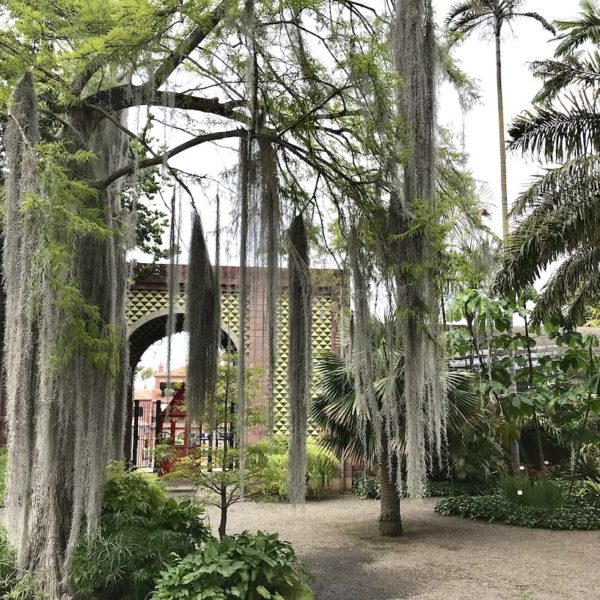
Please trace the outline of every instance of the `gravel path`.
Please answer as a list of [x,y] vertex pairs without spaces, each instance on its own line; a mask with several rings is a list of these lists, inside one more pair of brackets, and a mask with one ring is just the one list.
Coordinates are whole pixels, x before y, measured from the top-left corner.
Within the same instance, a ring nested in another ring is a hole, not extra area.
[[[261,529],[271,532],[277,531],[283,539],[289,540],[315,577],[313,587],[317,600],[511,600],[600,600],[600,568],[597,563],[600,550],[600,532],[562,532],[527,529],[440,516],[434,513],[435,500],[403,501],[402,512],[405,535],[398,539],[382,539],[377,534],[378,501],[360,501],[352,496],[338,497],[309,503],[303,508],[293,509],[286,505],[245,502],[232,506],[227,533]],[[217,515],[211,510],[212,525],[218,526]]]

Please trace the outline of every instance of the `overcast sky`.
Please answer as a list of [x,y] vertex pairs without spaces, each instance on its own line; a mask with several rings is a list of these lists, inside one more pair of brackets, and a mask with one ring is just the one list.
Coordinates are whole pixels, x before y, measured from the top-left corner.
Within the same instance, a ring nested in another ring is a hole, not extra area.
[[[475,177],[488,184],[494,203],[494,230],[501,234],[501,225],[499,209],[500,181],[495,72],[495,49],[493,41],[485,41],[475,34],[453,52],[464,71],[478,82],[481,88],[482,102],[465,116],[465,146],[470,157],[469,164]],[[531,106],[531,100],[540,88],[540,83],[530,73],[529,64],[533,61],[551,57],[556,43],[551,41],[552,35],[534,20],[526,18],[514,22],[513,30],[506,28],[502,46],[505,117],[507,126],[517,114]],[[509,154],[507,166],[508,176],[509,202],[513,201],[540,169],[535,162],[514,154]],[[579,0],[526,0],[522,10],[537,12],[549,20],[574,17],[579,11]],[[452,90],[444,86],[439,103],[439,119],[457,133],[461,131],[462,117]],[[434,0],[438,21],[442,22],[455,0]]]
[[[466,151],[469,155],[469,165],[475,178],[488,185],[493,214],[492,225],[497,234],[502,233],[499,209],[500,185],[495,72],[495,50],[493,42],[481,38],[480,34],[475,34],[453,52],[466,73],[478,82],[482,101],[466,115],[462,115],[454,91],[448,86],[442,87],[439,99],[439,122],[460,135],[464,125]],[[520,112],[530,107],[532,99],[541,84],[530,75],[529,64],[533,61],[551,57],[555,46],[550,34],[532,19],[521,19],[515,22],[512,29],[506,28],[503,41],[503,71],[506,126]],[[172,161],[175,166],[203,175],[209,166],[213,177],[235,156],[224,146],[207,146],[189,151]],[[511,153],[508,158],[508,178],[509,202],[513,201],[540,169],[536,162]],[[579,11],[579,0],[526,0],[522,10],[538,12],[549,20],[574,17]],[[197,187],[197,205],[201,210],[207,231],[214,229],[214,207],[211,203],[215,188],[208,184],[204,189]],[[150,349],[142,359],[142,365],[155,367],[166,358],[166,345],[164,340]],[[185,364],[185,339],[179,336],[174,345],[173,367]],[[440,26],[455,0],[433,0]],[[182,261],[187,262],[187,238],[190,229],[183,226],[184,248]],[[235,262],[236,253],[233,248],[229,255],[222,258],[222,263]],[[223,217],[223,223],[232,224],[226,213]],[[185,213],[189,213],[189,207],[184,206]]]

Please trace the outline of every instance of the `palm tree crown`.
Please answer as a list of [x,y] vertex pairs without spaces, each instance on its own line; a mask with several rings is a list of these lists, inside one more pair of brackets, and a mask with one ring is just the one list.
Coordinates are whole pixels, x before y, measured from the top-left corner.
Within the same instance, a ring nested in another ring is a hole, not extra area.
[[495,35],[500,35],[504,25],[519,17],[531,18],[541,23],[543,27],[554,34],[554,27],[538,13],[533,12],[521,11],[524,0],[464,0],[451,8],[446,20],[447,27],[456,34],[468,35],[476,29],[487,28]]

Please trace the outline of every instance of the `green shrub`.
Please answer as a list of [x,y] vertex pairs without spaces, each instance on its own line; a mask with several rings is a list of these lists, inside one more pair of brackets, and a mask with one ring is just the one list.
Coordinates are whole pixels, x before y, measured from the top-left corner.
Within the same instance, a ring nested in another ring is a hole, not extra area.
[[318,496],[325,488],[334,476],[340,472],[341,466],[339,461],[335,455],[330,451],[320,446],[313,438],[309,438],[307,445],[307,468],[309,479],[308,481],[310,492]]
[[118,598],[124,600],[143,600],[154,588],[156,579],[160,571],[174,564],[178,558],[195,551],[198,544],[210,538],[209,529],[202,519],[204,511],[201,506],[188,500],[178,502],[169,496],[158,482],[143,474],[126,472],[122,464],[114,463],[109,469],[98,533],[91,537],[82,535],[75,549],[69,576],[72,584],[77,591],[77,600],[98,600]]
[[566,495],[561,484],[549,478],[543,478],[531,480],[524,476],[519,477],[506,477],[500,480],[498,489],[505,499],[511,503],[523,506],[528,506],[553,510],[561,506],[565,501]]
[[[248,446],[246,464],[248,471],[248,480],[251,487],[250,494],[262,499],[274,499],[283,500],[287,498],[287,485],[288,477],[287,468],[289,447],[287,437],[280,435],[276,435],[270,440],[264,440]],[[333,453],[323,448],[314,439],[309,438],[307,442],[307,467],[309,494],[319,495],[330,481],[340,470],[340,463]]]
[[7,468],[8,454],[6,448],[0,448],[0,506],[3,506],[4,502],[6,484]]
[[200,551],[185,557],[175,565],[161,574],[153,600],[175,600],[194,599],[229,600],[233,598],[244,600],[270,599],[277,600],[311,600],[314,596],[304,581],[305,573],[290,544],[279,540],[277,535],[268,535],[259,531],[255,535],[245,532],[237,536],[225,538],[221,541],[209,540]]
[[283,449],[280,447],[281,443],[277,438],[282,436],[274,436],[273,441],[265,440],[249,446],[247,450],[246,465],[251,486],[250,495],[263,500],[284,500],[287,496],[287,463],[288,459],[287,448]]
[[441,515],[500,522],[512,525],[531,528],[566,529],[576,529],[587,530],[600,529],[600,503],[586,501],[579,498],[566,500],[562,505],[554,509],[543,508],[527,505],[520,505],[510,501],[500,492],[484,496],[460,496],[445,498],[436,505],[435,510]]
[[352,478],[352,492],[361,499],[368,500],[376,500],[381,498],[381,486],[378,478],[367,475],[363,473],[359,473]]
[[20,578],[16,564],[16,553],[9,541],[5,529],[0,525],[0,598],[12,590],[18,582]]

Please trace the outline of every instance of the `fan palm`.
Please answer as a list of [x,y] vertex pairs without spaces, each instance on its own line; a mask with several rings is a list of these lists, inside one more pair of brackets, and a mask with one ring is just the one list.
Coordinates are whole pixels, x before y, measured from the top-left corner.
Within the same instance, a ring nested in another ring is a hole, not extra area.
[[[356,463],[366,460],[368,466],[379,466],[382,491],[380,529],[381,535],[395,535],[389,532],[389,514],[393,509],[401,532],[400,515],[400,499],[397,489],[395,471],[398,467],[395,457],[388,457],[386,448],[395,446],[400,452],[404,452],[404,424],[403,411],[399,410],[397,424],[382,423],[382,436],[377,436],[368,410],[355,393],[353,364],[340,356],[330,352],[318,355],[315,367],[318,382],[316,396],[312,402],[310,414],[313,421],[323,431],[323,443],[326,447]],[[471,374],[454,372],[447,374],[448,412],[448,434],[450,438],[456,435],[460,437],[484,418],[478,396],[473,392]],[[382,404],[392,385],[395,389],[395,398],[402,398],[403,384],[402,356],[398,356],[396,369],[393,376],[383,374],[385,369],[376,367],[386,364],[385,349],[379,347],[376,354],[375,370],[383,373],[375,382],[375,390],[378,402]],[[393,444],[383,444],[383,453],[377,453],[376,440],[380,437],[385,437],[395,430],[400,434]]]
[[537,13],[520,11],[524,0],[465,0],[452,7],[446,19],[446,23],[450,31],[463,37],[467,36],[477,30],[484,29],[494,36],[496,52],[497,105],[501,178],[501,204],[504,241],[508,238],[509,228],[505,135],[502,69],[501,37],[504,26],[519,18],[525,18],[532,19],[538,22],[547,30],[554,34],[555,30],[552,25]]
[[557,261],[562,261],[542,291],[533,316],[536,322],[562,313],[573,323],[582,322],[589,305],[595,302],[600,291],[600,179],[600,53],[594,50],[584,54],[578,50],[586,42],[600,44],[600,13],[593,3],[587,0],[582,3],[583,13],[578,20],[557,22],[561,41],[553,60],[535,63],[536,75],[544,81],[543,89],[536,98],[538,102],[535,107],[519,116],[511,126],[509,147],[558,165],[546,170],[517,201],[513,211],[517,225],[508,245],[503,267],[497,279],[497,290],[504,294],[516,293],[532,284],[546,268]]

